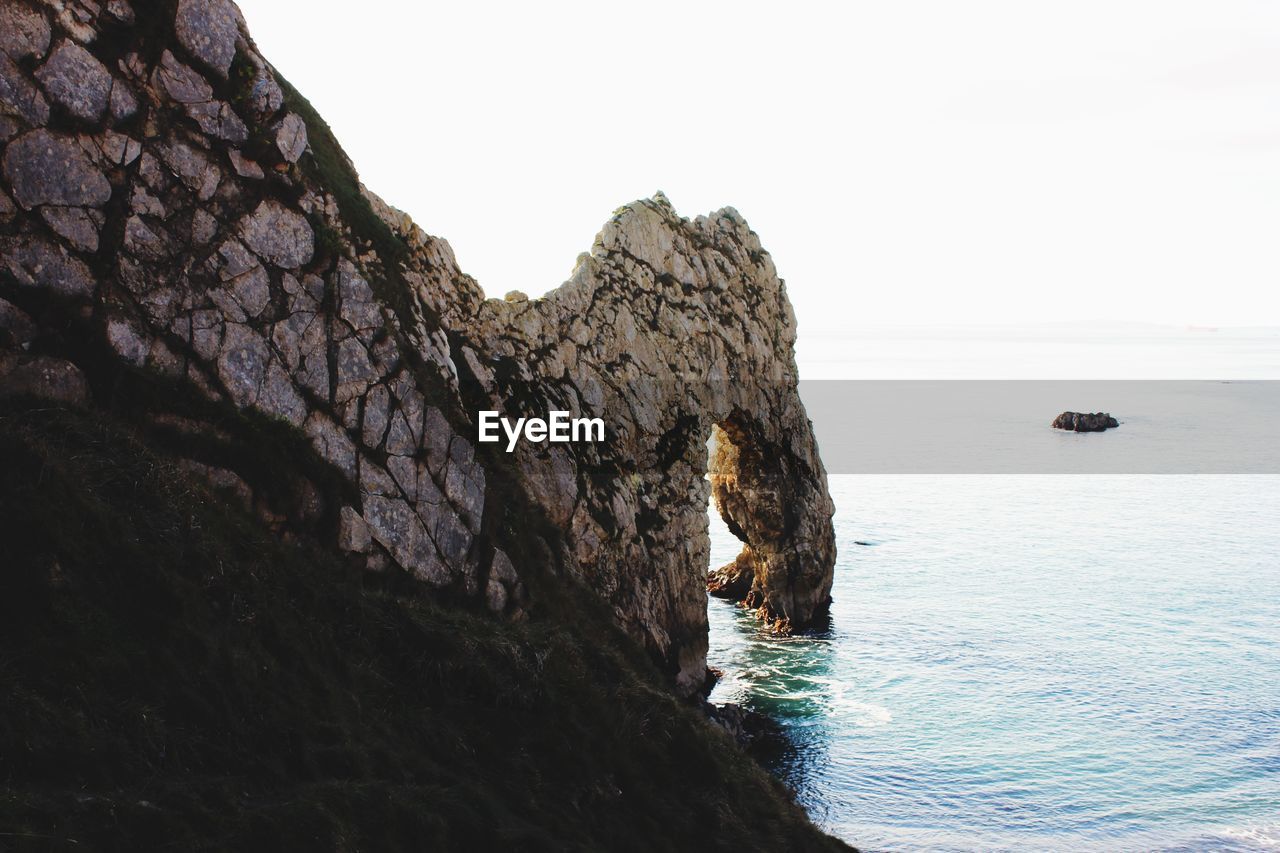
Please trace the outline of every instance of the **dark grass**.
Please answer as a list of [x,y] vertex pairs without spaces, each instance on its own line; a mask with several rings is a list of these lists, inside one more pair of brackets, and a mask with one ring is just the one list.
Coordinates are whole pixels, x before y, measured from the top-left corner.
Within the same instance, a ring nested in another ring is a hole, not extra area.
[[7,404],[0,412],[0,849],[580,850],[844,849],[816,831],[779,786],[691,708],[676,701],[640,650],[615,630],[591,596],[544,581],[539,616],[519,626],[435,605],[418,593],[366,578],[315,546],[284,543],[186,478],[170,460],[147,449],[99,415]]

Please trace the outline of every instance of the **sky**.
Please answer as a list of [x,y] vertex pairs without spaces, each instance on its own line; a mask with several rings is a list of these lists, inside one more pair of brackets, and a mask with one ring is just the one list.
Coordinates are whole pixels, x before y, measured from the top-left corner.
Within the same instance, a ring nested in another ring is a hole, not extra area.
[[516,288],[538,296],[562,282],[616,206],[663,190],[685,217],[733,205],[748,219],[784,277],[803,332],[883,325],[1142,322],[1178,325],[1280,325],[1280,2],[1158,0],[862,2],[437,3],[311,0],[243,0],[240,5],[261,51],[326,117],[370,188],[452,245],[460,263],[494,297]]

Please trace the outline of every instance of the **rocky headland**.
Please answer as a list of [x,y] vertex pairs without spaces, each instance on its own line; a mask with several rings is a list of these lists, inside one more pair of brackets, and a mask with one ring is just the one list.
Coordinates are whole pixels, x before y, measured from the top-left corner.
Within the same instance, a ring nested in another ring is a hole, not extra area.
[[[257,51],[237,8],[226,0],[0,0],[0,392],[26,447],[28,418],[53,403],[119,428],[177,478],[198,482],[288,547],[312,547],[369,585],[409,592],[447,610],[483,616],[502,631],[590,616],[591,607],[564,609],[565,589],[584,589],[680,697],[694,697],[707,681],[707,502],[710,498],[744,546],[729,581],[712,580],[780,632],[818,625],[829,603],[835,552],[826,476],[797,389],[794,316],[768,252],[734,209],[685,220],[661,194],[617,209],[563,285],[541,298],[490,299],[457,265],[449,246],[367,191],[325,123]],[[605,442],[568,445],[521,443],[511,455],[475,439],[478,410],[536,417],[556,409],[605,420]],[[71,560],[43,550],[40,577]]]

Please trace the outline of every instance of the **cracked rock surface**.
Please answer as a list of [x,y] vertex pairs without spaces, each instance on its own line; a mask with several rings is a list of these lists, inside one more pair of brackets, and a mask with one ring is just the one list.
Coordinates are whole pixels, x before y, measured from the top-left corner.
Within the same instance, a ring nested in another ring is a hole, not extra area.
[[[825,473],[796,388],[795,319],[769,255],[735,210],[684,220],[661,195],[619,208],[566,283],[543,298],[489,299],[457,266],[450,247],[365,190],[326,127],[258,52],[230,0],[180,0],[176,3],[0,0],[0,395],[32,395],[130,414],[137,427],[285,535],[318,535],[368,571],[407,573],[451,600],[517,620],[537,611],[534,577],[559,576],[588,584],[687,694],[705,683],[709,498],[745,545],[727,584],[725,570],[712,576],[713,589],[733,592],[779,631],[813,627],[827,610],[835,554]],[[475,440],[477,411],[542,417],[554,409],[605,420],[604,443],[520,444],[513,454]],[[266,441],[277,450],[267,462],[246,451]]]

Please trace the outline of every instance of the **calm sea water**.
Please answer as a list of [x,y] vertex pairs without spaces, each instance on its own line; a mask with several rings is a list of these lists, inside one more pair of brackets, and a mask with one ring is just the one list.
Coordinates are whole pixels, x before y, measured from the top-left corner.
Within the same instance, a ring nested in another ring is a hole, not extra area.
[[[828,831],[870,850],[1280,850],[1280,477],[1246,476],[838,476],[831,479],[839,553],[831,628],[824,636],[779,640],[758,634],[753,617],[727,602],[711,601],[711,664],[727,672],[711,699],[743,703],[780,719],[793,747],[775,767]],[[731,559],[739,545],[713,512],[713,566]]]
[[[723,601],[710,602],[711,664],[726,672],[711,699],[747,704],[782,721],[790,746],[775,767],[826,829],[868,850],[1280,850],[1280,476],[957,475],[832,476],[838,557],[831,627],[825,635],[782,640],[761,635],[752,616]],[[1280,330],[1038,327],[1022,329],[890,330],[800,338],[801,372],[807,378],[951,378],[1280,379]],[[712,565],[728,562],[740,547],[712,510]],[[1143,412],[1117,411],[1137,423]]]

